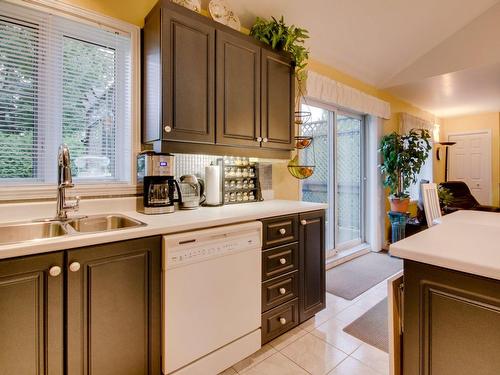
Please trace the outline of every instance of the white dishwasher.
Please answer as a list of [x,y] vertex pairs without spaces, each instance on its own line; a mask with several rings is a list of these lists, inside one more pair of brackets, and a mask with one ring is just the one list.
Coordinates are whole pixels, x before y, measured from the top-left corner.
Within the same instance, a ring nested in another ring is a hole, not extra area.
[[162,365],[164,374],[209,375],[218,373],[261,348],[261,238],[262,224],[256,221],[243,224],[227,226],[173,235],[163,236],[163,350]]

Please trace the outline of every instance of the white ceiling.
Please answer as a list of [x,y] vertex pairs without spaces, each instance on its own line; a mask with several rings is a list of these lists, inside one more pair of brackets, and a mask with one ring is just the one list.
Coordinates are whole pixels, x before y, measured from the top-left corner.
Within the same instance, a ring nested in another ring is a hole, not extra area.
[[[244,26],[250,28],[257,16],[266,17],[283,15],[287,23],[304,27],[310,31],[311,38],[308,42],[312,58],[378,87],[389,87],[400,86],[410,83],[404,90],[400,87],[398,91],[406,100],[413,96],[420,99],[413,104],[425,103],[424,109],[434,108],[438,111],[444,109],[437,103],[420,100],[424,96],[426,88],[417,83],[430,77],[429,72],[425,76],[414,74],[400,75],[411,69],[414,63],[451,37],[496,4],[500,4],[500,0],[307,0],[225,0],[240,17]],[[434,93],[444,89],[437,90],[440,80],[436,79],[432,83],[432,89]],[[202,0],[203,6],[207,6],[208,0]],[[456,80],[464,78],[459,73]],[[450,72],[441,70],[440,74],[445,74]],[[460,102],[468,98],[460,96]],[[467,54],[466,45],[463,53]]]

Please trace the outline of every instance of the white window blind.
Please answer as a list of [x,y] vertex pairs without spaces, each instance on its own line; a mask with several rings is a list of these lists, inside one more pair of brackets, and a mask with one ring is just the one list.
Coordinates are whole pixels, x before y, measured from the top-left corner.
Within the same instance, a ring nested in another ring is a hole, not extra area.
[[71,150],[73,176],[80,183],[126,182],[130,180],[131,130],[131,43],[130,36],[87,23],[81,22],[8,3],[0,2],[0,185],[31,184],[55,184],[57,173],[56,162],[58,146],[65,142]]

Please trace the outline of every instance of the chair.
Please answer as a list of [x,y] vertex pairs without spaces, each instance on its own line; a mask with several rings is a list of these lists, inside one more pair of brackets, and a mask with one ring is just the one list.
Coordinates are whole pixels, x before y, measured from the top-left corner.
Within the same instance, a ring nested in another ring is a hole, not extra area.
[[439,219],[440,219],[442,215],[440,205],[438,194],[437,184],[433,183],[426,184],[421,184],[422,189],[423,201],[425,214],[428,227],[431,227],[439,223]]
[[473,210],[493,212],[500,212],[500,207],[482,205],[475,199],[466,183],[462,181],[450,181],[441,183],[440,186],[449,190],[453,197],[452,202],[445,207],[445,212],[453,212],[459,210]]

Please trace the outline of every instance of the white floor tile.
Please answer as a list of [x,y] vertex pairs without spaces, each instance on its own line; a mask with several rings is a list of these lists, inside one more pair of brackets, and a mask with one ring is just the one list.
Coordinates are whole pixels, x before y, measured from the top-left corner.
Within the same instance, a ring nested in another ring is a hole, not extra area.
[[345,324],[339,321],[334,318],[329,320],[310,332],[314,335],[339,349],[348,354],[350,354],[358,348],[363,342],[343,331]]
[[357,359],[380,374],[385,375],[389,374],[389,355],[385,352],[368,344],[363,343],[360,347],[351,354],[351,356]]
[[243,373],[257,364],[263,361],[277,352],[270,344],[266,344],[258,351],[234,365],[233,368],[239,373]]
[[328,375],[380,375],[372,369],[365,365],[359,361],[351,357],[349,357],[339,364],[335,369],[331,371]]
[[301,337],[308,333],[307,331],[299,327],[295,327],[295,328],[277,338],[269,343],[271,346],[277,350],[281,350]]
[[339,364],[343,360],[348,356],[343,352],[322,340],[311,334],[307,334],[286,347],[280,352],[283,354],[309,373],[313,375],[325,375]]
[[280,353],[276,353],[244,372],[245,375],[307,375],[307,372],[292,361]]

